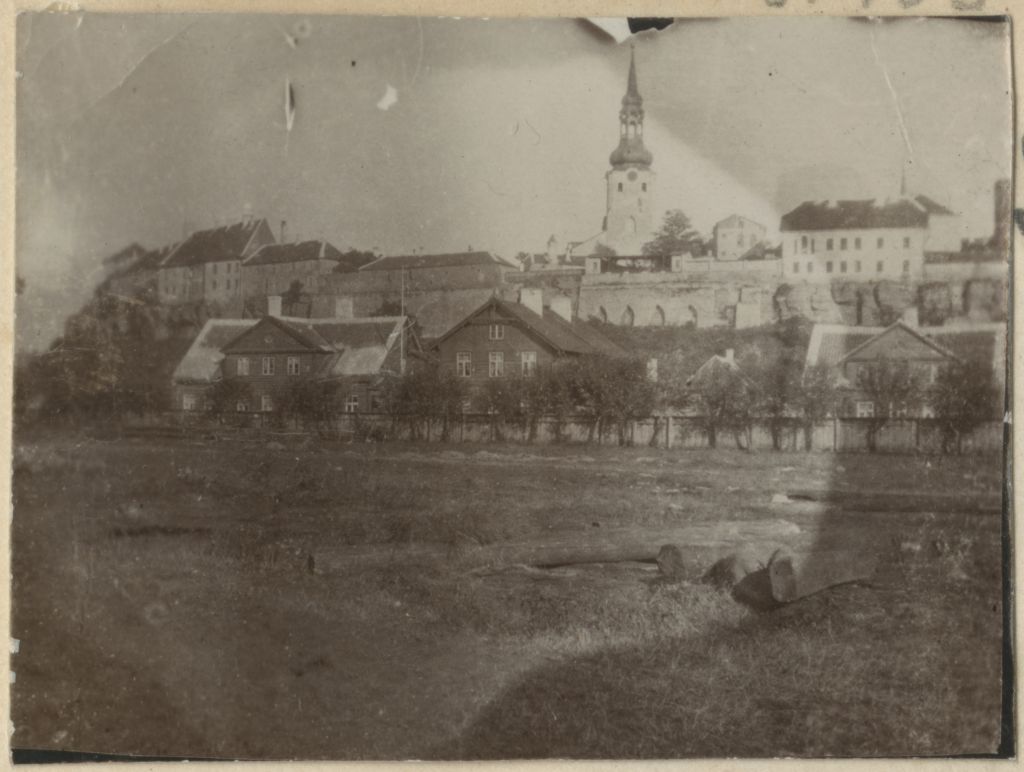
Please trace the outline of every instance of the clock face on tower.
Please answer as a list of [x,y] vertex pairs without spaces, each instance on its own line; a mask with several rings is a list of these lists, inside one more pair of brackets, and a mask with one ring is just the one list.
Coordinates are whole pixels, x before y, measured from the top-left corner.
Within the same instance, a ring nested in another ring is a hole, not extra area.
[[630,182],[632,182],[636,180],[638,175],[636,171],[631,169],[628,173],[627,177]]

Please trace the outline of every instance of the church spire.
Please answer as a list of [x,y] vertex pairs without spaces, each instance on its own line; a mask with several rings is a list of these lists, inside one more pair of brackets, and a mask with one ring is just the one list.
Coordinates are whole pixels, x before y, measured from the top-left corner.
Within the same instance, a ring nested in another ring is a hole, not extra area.
[[643,145],[643,124],[644,118],[643,101],[638,89],[634,50],[632,46],[626,94],[622,98],[619,116],[620,122],[620,143],[610,156],[610,164],[616,168],[631,166],[646,168],[652,164],[653,156]]
[[642,104],[642,99],[638,91],[635,63],[635,49],[631,45],[631,54],[627,88],[626,98],[633,98],[638,102]]

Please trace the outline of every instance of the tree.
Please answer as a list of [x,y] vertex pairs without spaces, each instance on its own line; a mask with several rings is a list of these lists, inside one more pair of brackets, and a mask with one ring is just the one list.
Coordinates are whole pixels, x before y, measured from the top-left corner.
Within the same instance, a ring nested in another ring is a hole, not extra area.
[[962,452],[963,439],[984,422],[998,416],[999,406],[999,396],[994,384],[991,371],[986,367],[966,362],[955,362],[941,369],[928,395],[941,433],[943,453],[949,453],[951,448],[955,448],[957,454]]
[[617,256],[616,250],[604,244],[598,243],[594,249],[592,255],[598,257],[613,257]]
[[869,452],[875,452],[877,448],[877,437],[883,427],[895,416],[911,412],[920,406],[924,393],[921,376],[907,362],[891,360],[885,357],[880,358],[860,369],[857,380],[859,388],[870,398],[874,405],[873,414],[867,421],[867,444]]
[[692,228],[689,219],[679,208],[666,213],[663,223],[653,240],[643,245],[641,253],[645,256],[672,255],[689,252],[695,254],[700,250],[702,242],[700,235]]
[[457,377],[452,371],[433,365],[425,365],[413,369],[389,382],[385,404],[395,420],[403,419],[409,422],[411,439],[420,439],[421,433],[429,439],[430,424],[440,418],[442,425],[441,441],[448,441],[452,422],[461,414],[467,391],[465,380]]
[[756,367],[753,373],[753,382],[756,388],[756,409],[768,428],[771,437],[773,450],[778,451],[782,449],[783,430],[795,411],[800,382],[799,363],[788,356],[782,356],[766,362]]
[[805,370],[797,385],[794,404],[804,430],[804,449],[810,451],[813,446],[813,431],[815,424],[824,420],[834,411],[837,392],[837,382],[834,370],[824,365],[813,365]]
[[293,280],[290,284],[289,288],[282,294],[282,305],[288,315],[294,315],[294,308],[302,302],[304,296],[303,285],[301,281]]
[[[253,409],[253,396],[251,388],[244,381],[232,378],[217,381],[207,393],[207,397],[210,410],[222,422],[229,418],[232,422],[246,419],[244,414]],[[243,406],[244,410],[239,410],[239,406]]]
[[[691,382],[691,401],[700,413],[709,446],[713,448],[717,446],[717,435],[720,430],[733,431],[738,447],[748,449],[756,402],[756,390],[750,380],[734,365],[713,359],[708,366],[702,366]],[[745,433],[748,443],[745,448],[741,439]]]
[[279,403],[279,409],[284,417],[300,422],[304,426],[314,425],[318,426],[330,422],[339,412],[339,383],[335,381],[320,381],[308,379],[293,382],[281,397]]

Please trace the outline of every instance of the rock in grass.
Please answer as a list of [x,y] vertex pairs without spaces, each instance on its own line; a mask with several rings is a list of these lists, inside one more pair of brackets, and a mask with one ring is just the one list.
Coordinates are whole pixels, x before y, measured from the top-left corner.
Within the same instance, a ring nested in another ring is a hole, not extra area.
[[656,558],[660,574],[665,577],[670,578],[682,578],[685,567],[681,550],[677,545],[667,544],[661,547]]

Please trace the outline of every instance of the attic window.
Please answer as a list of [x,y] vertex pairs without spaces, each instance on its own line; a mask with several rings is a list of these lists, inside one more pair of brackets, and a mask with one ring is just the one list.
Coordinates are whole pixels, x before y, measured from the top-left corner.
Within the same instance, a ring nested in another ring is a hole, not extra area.
[[489,340],[504,340],[504,324],[489,324]]

